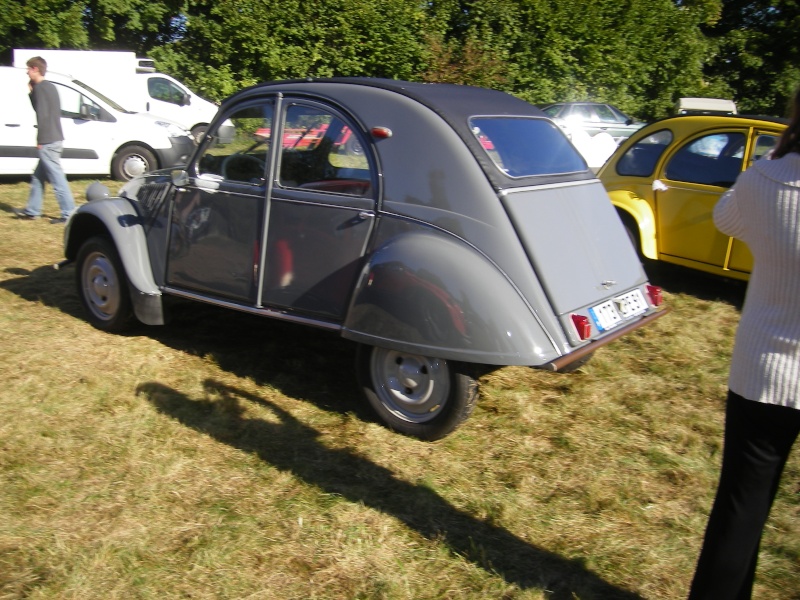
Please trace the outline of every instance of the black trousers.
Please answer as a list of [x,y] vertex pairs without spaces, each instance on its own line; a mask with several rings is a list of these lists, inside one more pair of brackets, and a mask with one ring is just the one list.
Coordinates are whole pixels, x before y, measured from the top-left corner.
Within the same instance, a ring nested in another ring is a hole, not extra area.
[[776,494],[783,469],[800,430],[800,410],[748,400],[730,391],[726,406],[724,446],[720,479],[689,596],[689,600],[748,600],[751,596],[762,532]]

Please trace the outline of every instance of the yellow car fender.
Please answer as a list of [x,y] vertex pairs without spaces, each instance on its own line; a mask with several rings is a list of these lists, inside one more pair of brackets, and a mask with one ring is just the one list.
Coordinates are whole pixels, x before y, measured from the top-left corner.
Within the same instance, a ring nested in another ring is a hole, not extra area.
[[[639,243],[639,249],[644,256],[651,259],[658,259],[656,238],[655,217],[651,204],[646,200],[627,190],[616,190],[608,193],[612,203],[616,207],[622,219],[624,224],[634,236],[638,233]],[[635,231],[629,229],[635,225]]]

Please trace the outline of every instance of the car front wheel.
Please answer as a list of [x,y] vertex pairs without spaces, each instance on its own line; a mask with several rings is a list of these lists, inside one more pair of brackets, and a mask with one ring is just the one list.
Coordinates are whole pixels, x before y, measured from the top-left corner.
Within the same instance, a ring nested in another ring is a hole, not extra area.
[[472,412],[476,404],[478,393],[477,383],[463,364],[409,353],[362,345],[357,355],[359,383],[367,399],[381,421],[394,430],[410,436],[429,441],[440,439],[455,430]]
[[132,145],[119,150],[112,160],[111,169],[113,178],[122,181],[128,181],[138,176],[157,168],[158,164],[156,159],[152,152],[145,148],[140,146]]
[[124,271],[114,244],[105,236],[95,236],[84,242],[77,255],[76,268],[77,288],[80,299],[87,312],[90,323],[99,329],[106,331],[122,331],[129,326],[133,316],[131,301]]

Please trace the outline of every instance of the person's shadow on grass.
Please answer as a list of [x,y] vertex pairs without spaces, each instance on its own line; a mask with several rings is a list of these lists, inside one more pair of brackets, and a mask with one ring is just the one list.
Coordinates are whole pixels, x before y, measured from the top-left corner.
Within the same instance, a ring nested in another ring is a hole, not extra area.
[[[136,393],[146,397],[158,411],[193,429],[239,450],[256,455],[266,463],[326,492],[337,494],[351,502],[357,502],[394,517],[428,539],[439,540],[460,556],[522,588],[542,587],[555,600],[579,598],[641,600],[639,595],[612,585],[591,572],[577,560],[569,560],[530,544],[498,526],[479,519],[452,506],[432,490],[400,479],[391,471],[347,450],[328,448],[318,441],[320,433],[270,401],[212,380],[207,380],[204,387],[219,400],[191,399],[178,391],[155,382],[140,384]],[[245,401],[265,406],[276,415],[278,422],[244,417]]]

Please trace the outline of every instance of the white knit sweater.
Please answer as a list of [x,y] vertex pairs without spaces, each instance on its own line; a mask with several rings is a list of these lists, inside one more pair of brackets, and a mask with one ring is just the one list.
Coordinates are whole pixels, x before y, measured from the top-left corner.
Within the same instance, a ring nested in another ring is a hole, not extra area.
[[714,221],[719,231],[746,242],[754,257],[754,266],[747,292],[735,341],[728,385],[732,391],[748,399],[800,409],[800,153],[790,153],[779,159],[759,161],[741,175],[733,188],[723,195],[714,210]]

